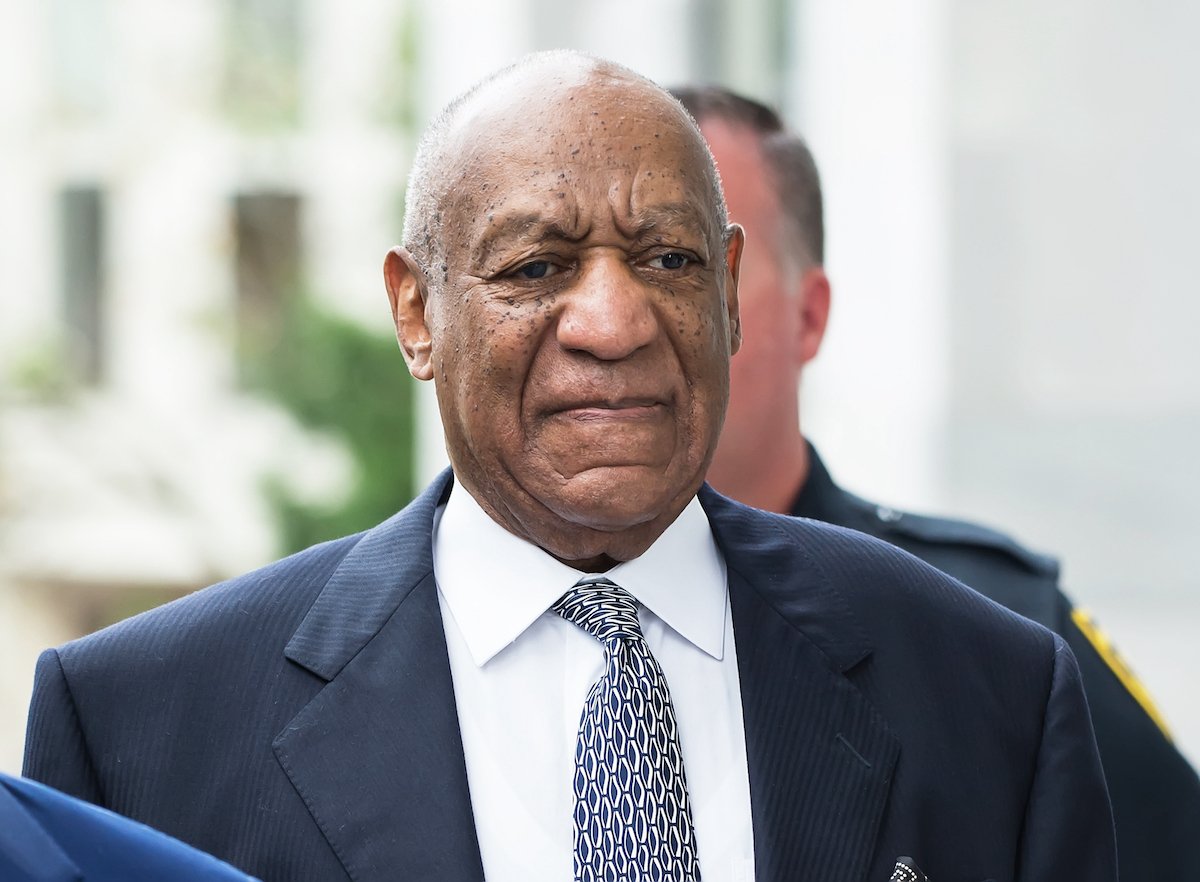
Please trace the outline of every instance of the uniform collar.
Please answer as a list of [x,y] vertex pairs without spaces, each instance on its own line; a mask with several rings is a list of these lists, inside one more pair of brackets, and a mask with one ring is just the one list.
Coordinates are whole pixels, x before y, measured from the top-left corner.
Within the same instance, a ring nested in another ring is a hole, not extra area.
[[812,444],[806,441],[808,460],[808,469],[803,483],[799,489],[788,511],[790,515],[831,522],[837,522],[836,508],[839,502],[840,490],[834,483],[828,470]]

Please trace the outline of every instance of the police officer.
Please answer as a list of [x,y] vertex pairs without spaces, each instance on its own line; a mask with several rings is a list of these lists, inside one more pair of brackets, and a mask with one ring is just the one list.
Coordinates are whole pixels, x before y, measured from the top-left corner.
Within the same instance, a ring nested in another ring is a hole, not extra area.
[[699,123],[718,163],[731,217],[747,230],[739,287],[744,346],[731,365],[731,399],[723,433],[708,478],[718,490],[757,507],[825,521],[867,533],[905,549],[1002,604],[1062,635],[1078,658],[1106,774],[1117,827],[1119,869],[1122,882],[1151,882],[1200,878],[1200,779],[1174,746],[1164,722],[1145,691],[1086,614],[1074,607],[1059,587],[1057,561],[1025,549],[1004,534],[966,522],[904,513],[876,505],[840,489],[802,433],[797,388],[803,366],[818,353],[830,308],[830,284],[823,268],[823,208],[817,168],[803,139],[786,131],[774,110],[725,90],[706,87],[673,90]]

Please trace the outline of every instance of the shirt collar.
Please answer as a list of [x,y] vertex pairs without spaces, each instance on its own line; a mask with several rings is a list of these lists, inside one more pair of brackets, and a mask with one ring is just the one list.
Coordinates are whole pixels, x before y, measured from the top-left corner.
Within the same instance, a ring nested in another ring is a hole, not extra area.
[[[512,534],[495,522],[461,485],[456,484],[434,525],[434,570],[437,584],[476,664],[482,666],[521,635],[557,599],[586,574],[559,561],[531,543]],[[636,559],[618,564],[605,574],[692,644],[718,660],[723,657],[727,587],[725,567],[702,506],[695,497],[648,550]]]

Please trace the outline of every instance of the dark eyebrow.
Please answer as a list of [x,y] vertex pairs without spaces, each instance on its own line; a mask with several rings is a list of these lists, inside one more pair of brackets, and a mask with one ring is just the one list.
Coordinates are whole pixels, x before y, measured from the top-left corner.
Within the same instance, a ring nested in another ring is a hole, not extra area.
[[673,202],[649,206],[639,211],[631,220],[630,224],[621,231],[634,238],[640,238],[664,226],[692,228],[696,230],[707,240],[710,234],[710,226],[703,214],[696,209],[695,205],[689,202]]
[[587,232],[570,231],[561,220],[548,218],[540,211],[528,211],[511,214],[489,222],[489,228],[476,245],[475,252],[472,256],[472,263],[478,268],[486,265],[495,251],[525,243],[550,240],[567,241],[579,241]]
[[[496,217],[489,221],[487,230],[475,245],[470,260],[474,271],[486,270],[496,252],[529,244],[554,241],[565,243],[579,242],[586,238],[590,231],[587,227],[574,228],[566,218],[549,216],[538,210],[523,210]],[[704,215],[690,202],[681,201],[646,206],[625,223],[619,223],[620,232],[632,240],[641,240],[664,228],[693,230],[698,233],[706,251],[711,238],[711,231]],[[707,260],[711,256],[706,253],[702,257]]]

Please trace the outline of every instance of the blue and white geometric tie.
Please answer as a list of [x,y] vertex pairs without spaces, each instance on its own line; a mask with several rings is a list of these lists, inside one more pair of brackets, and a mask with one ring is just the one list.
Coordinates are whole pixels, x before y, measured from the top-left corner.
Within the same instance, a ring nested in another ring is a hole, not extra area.
[[700,876],[695,838],[675,717],[665,678],[641,631],[637,602],[625,590],[601,576],[582,579],[552,606],[555,612],[604,643],[605,672],[590,691],[582,713],[575,757],[574,865],[576,882],[698,882]]

